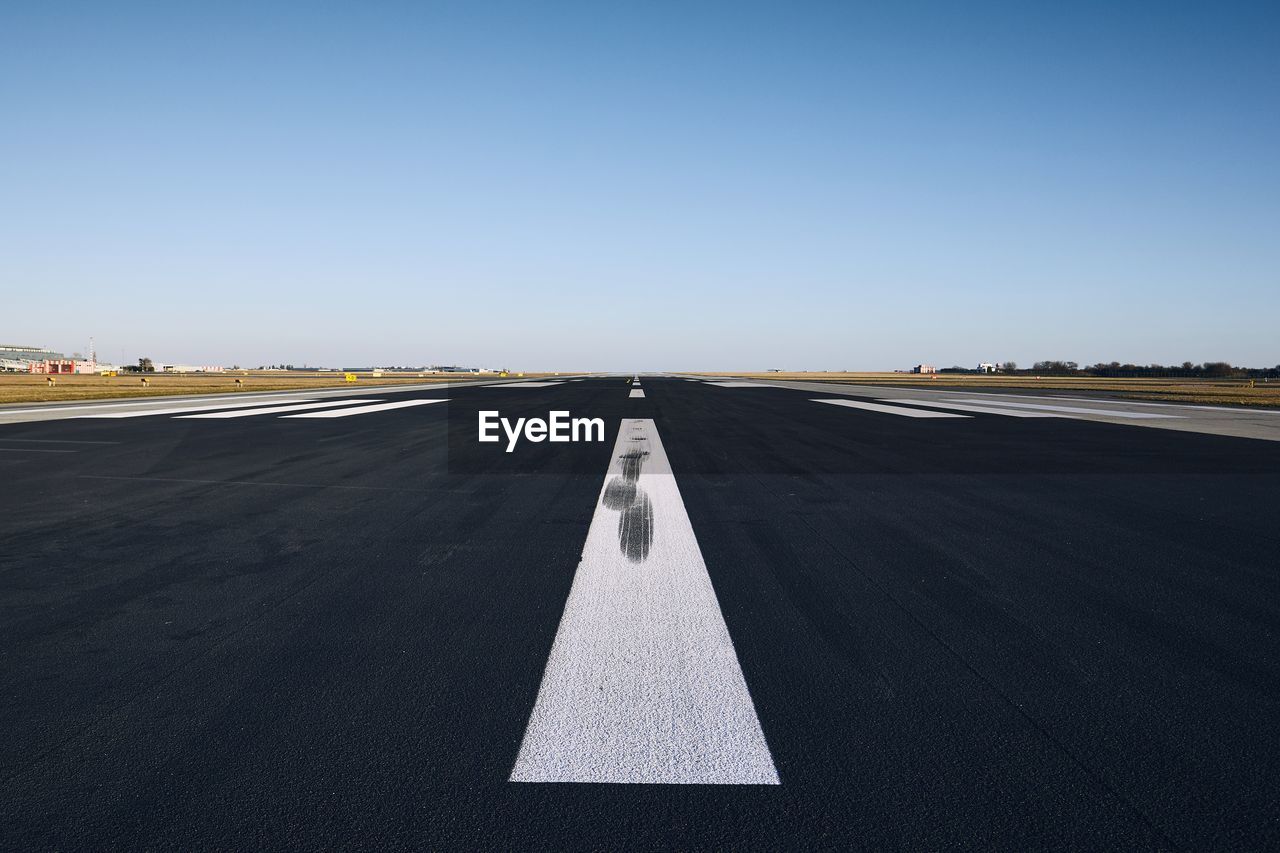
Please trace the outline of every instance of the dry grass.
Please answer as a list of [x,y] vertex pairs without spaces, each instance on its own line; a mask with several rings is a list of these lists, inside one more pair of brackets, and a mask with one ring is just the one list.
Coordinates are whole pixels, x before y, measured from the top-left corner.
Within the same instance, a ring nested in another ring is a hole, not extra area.
[[877,372],[784,372],[780,373],[718,373],[713,375],[741,377],[745,379],[780,380],[938,388],[1030,389],[1089,392],[1102,392],[1124,398],[1175,402],[1256,407],[1280,407],[1280,381],[1269,382],[1229,379],[1051,377],[951,374],[919,375]]
[[[360,373],[355,383],[346,382],[342,373],[316,372],[227,371],[221,374],[145,374],[148,384],[144,387],[141,381],[143,374],[122,374],[116,377],[89,375],[54,376],[55,385],[49,386],[45,375],[0,373],[0,403],[19,403],[183,395],[318,389],[330,387],[379,387],[440,382],[498,378],[496,374],[447,374],[389,373],[377,378],[368,373]],[[238,389],[235,382],[238,378],[243,383]],[[544,375],[529,373],[526,378]]]

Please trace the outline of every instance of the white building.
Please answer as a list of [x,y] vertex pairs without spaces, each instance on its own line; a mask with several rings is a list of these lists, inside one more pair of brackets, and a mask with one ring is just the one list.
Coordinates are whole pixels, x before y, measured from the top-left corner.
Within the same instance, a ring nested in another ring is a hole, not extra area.
[[938,369],[934,366],[925,364],[918,364],[911,369],[911,373],[922,374],[936,374]]
[[986,373],[993,374],[997,372],[997,365],[994,363],[984,363],[979,364],[977,369],[979,373]]
[[216,365],[194,365],[174,364],[155,362],[154,367],[156,372],[171,373],[219,373],[224,372],[225,367]]

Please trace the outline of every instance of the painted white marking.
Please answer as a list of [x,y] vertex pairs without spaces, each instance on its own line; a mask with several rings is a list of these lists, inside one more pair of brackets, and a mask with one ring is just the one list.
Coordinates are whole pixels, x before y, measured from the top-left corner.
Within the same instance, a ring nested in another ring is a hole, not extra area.
[[[167,415],[197,412],[204,412],[216,409],[240,409],[263,406],[266,401],[260,399],[254,402],[221,403],[152,409],[134,410],[119,412],[110,412],[78,416],[82,418],[111,418],[115,419],[141,417],[155,415]],[[285,398],[277,401],[282,404],[295,403],[309,403],[311,400],[296,398]]]
[[732,388],[753,387],[764,388],[775,387],[760,383],[741,381],[723,381],[719,382],[706,382],[705,384],[721,387]]
[[512,388],[537,388],[548,387],[563,384],[563,381],[547,381],[543,382],[533,381],[528,382],[523,382],[502,384],[493,387]]
[[430,404],[435,403],[446,402],[448,398],[438,398],[434,399],[422,399],[390,402],[353,408],[306,412],[299,414],[282,416],[286,418],[338,418]]
[[778,777],[698,544],[653,419],[624,419],[536,700],[510,779],[515,782],[668,783],[677,784],[779,784]]
[[[155,398],[142,401],[130,401],[114,402],[106,401],[85,405],[44,407],[40,408],[0,408],[0,415],[46,413],[89,410],[102,410],[122,408],[135,409],[144,406],[154,406],[158,402]],[[241,402],[222,404],[218,407],[227,407],[241,404],[245,401],[252,400],[257,404],[274,399],[282,398],[259,395],[253,396],[235,395],[231,398]],[[216,400],[217,396],[200,400],[172,401],[190,403],[197,407],[212,408],[209,400]],[[295,401],[299,398],[284,398],[285,402]]]
[[294,405],[276,406],[244,410],[220,412],[210,412],[180,416],[178,419],[228,419],[311,409],[346,406],[352,404],[379,402],[375,400],[347,400],[302,403]]
[[644,398],[645,394],[643,390],[636,388],[631,390],[629,394],[629,398]]
[[[1183,416],[1152,413],[1119,411],[1104,409],[1055,405],[1022,403],[1003,400],[1000,405],[1006,407],[1067,413],[1101,415],[1121,418],[1144,419],[1178,419]],[[969,399],[960,399],[955,402],[972,403],[981,403],[981,400]]]
[[1000,408],[995,404],[982,406],[940,402],[930,400],[908,399],[888,399],[883,402],[898,404],[924,406],[961,411],[974,412],[1024,418],[1032,418],[1059,417],[1059,415],[1048,413],[1015,410]]
[[8,437],[0,437],[0,442],[13,443],[63,444],[94,445],[108,445],[122,443],[117,441],[87,440],[47,439],[39,439]]
[[844,399],[814,399],[811,401],[822,403],[914,418],[966,418],[971,416],[944,412],[939,412],[920,409],[903,408],[875,403]]
[[[1076,401],[1090,403],[1102,403],[1126,406],[1143,406],[1156,408],[1219,411],[1241,414],[1259,414],[1280,415],[1280,410],[1241,406],[1236,407],[1187,404],[1172,402],[1150,402],[1123,398],[1105,399],[1065,395],[1009,394],[987,393],[982,395],[982,399],[995,398],[995,404],[1005,404],[1003,397],[1014,398],[1020,402],[1027,400],[1045,400],[1057,402],[1066,401]],[[964,393],[955,389],[945,391],[918,389],[913,389],[916,393],[941,394]]]

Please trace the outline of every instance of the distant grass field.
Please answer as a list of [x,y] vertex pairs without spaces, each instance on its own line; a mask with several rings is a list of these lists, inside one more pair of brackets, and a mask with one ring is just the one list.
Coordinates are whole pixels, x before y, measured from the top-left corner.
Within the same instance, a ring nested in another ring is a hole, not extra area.
[[[115,378],[90,375],[54,376],[55,384],[50,387],[44,374],[0,373],[0,403],[48,402],[161,396],[318,389],[332,387],[381,387],[414,384],[499,378],[496,374],[478,374],[388,373],[376,378],[369,373],[358,373],[356,383],[346,383],[343,373],[320,372],[229,371],[219,374],[121,374]],[[547,375],[530,373],[524,378]],[[238,379],[243,383],[238,388],[234,382]],[[141,384],[144,376],[148,385]]]
[[1059,391],[1104,392],[1121,398],[1250,407],[1280,407],[1280,381],[1265,382],[1258,380],[1251,385],[1249,380],[1223,379],[1045,377],[1024,376],[949,374],[922,375],[876,372],[826,372],[734,373],[698,374],[699,375],[733,376],[746,379],[803,381],[948,389],[1034,389]]

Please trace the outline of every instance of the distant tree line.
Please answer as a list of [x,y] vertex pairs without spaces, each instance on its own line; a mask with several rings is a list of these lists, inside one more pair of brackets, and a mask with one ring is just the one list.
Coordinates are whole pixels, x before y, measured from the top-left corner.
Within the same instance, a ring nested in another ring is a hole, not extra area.
[[126,365],[121,368],[124,372],[139,373],[151,373],[155,372],[155,368],[152,359],[145,357],[139,359],[137,365]]
[[[1251,368],[1234,366],[1226,362],[1208,362],[1197,364],[1188,361],[1178,365],[1163,365],[1159,364],[1139,365],[1117,362],[1099,363],[1082,367],[1075,361],[1044,360],[1036,362],[1030,369],[1019,369],[1016,363],[1008,362],[998,365],[997,371],[1003,374],[1049,376],[1080,376],[1128,378],[1140,377],[1157,378],[1228,378],[1251,379],[1280,379],[1280,365],[1268,368]],[[944,373],[980,374],[980,370],[955,366],[938,371]]]

